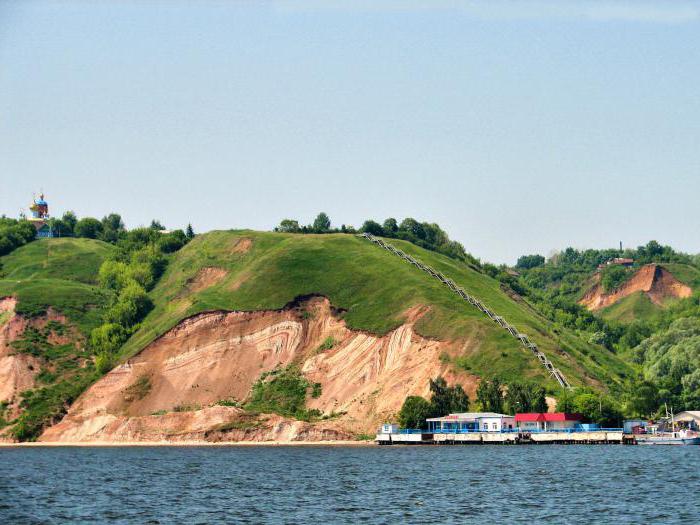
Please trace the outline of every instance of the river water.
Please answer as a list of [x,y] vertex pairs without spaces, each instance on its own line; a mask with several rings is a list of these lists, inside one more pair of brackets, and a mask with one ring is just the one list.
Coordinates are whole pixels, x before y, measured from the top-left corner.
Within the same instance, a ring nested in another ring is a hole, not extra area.
[[103,448],[0,448],[0,523],[12,524],[55,523],[378,523],[453,523],[501,521],[539,523],[700,523],[700,447],[615,446],[497,446],[335,447],[313,446],[281,447],[125,447]]

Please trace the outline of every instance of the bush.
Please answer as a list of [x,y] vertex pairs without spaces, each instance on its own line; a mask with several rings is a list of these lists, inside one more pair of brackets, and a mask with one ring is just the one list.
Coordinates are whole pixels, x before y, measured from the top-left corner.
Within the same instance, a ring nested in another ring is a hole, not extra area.
[[621,265],[609,265],[601,272],[601,284],[605,293],[611,293],[620,287],[632,274],[631,272]]
[[131,277],[129,274],[129,267],[123,262],[112,260],[106,260],[100,267],[98,275],[98,283],[104,288],[116,291],[121,290],[127,283]]
[[334,346],[336,342],[335,342],[334,338],[329,336],[324,341],[318,348],[318,352],[326,351],[332,349]]
[[106,323],[92,330],[90,337],[90,346],[98,354],[103,353],[114,354],[126,339],[127,334],[123,327],[115,323]]
[[298,368],[291,366],[284,369],[278,369],[263,375],[253,386],[249,402],[245,405],[246,410],[258,412],[276,413],[283,416],[306,420],[316,417],[313,412],[306,410],[306,400],[310,390],[320,396],[320,385],[311,385],[303,376]]
[[301,229],[298,221],[289,219],[285,219],[280,222],[279,226],[275,228],[275,231],[286,233],[300,233]]
[[94,366],[97,373],[103,375],[110,371],[114,367],[115,361],[114,356],[111,354],[103,351],[99,353],[95,356]]

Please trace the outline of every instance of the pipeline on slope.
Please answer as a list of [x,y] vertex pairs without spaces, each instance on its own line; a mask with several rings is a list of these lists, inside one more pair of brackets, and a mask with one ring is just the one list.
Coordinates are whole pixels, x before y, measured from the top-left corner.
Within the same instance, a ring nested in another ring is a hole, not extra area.
[[453,292],[486,315],[486,316],[505,330],[513,337],[519,341],[522,346],[533,353],[538,360],[557,381],[562,387],[570,389],[571,385],[563,374],[539,349],[535,343],[530,341],[528,337],[519,331],[502,317],[497,315],[480,301],[466,292],[450,279],[390,244],[369,233],[362,233],[362,237],[381,247],[415,266],[441,282]]

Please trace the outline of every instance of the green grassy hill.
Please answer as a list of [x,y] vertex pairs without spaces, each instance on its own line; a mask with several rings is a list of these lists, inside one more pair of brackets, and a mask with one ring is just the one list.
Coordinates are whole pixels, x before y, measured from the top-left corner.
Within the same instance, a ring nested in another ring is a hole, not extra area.
[[665,263],[660,265],[670,272],[677,279],[681,282],[689,286],[694,290],[700,288],[700,269],[687,264],[677,263]]
[[[551,387],[556,386],[534,357],[480,312],[424,273],[391,254],[356,236],[340,234],[302,235],[245,231],[219,231],[201,235],[173,256],[165,274],[150,294],[156,306],[123,349],[123,357],[132,355],[186,317],[208,310],[246,310],[279,309],[299,296],[317,294],[326,295],[334,306],[345,310],[344,318],[350,328],[383,334],[399,326],[404,320],[404,313],[414,305],[427,305],[432,308],[418,323],[416,329],[422,335],[439,339],[469,341],[465,351],[453,364],[481,376],[497,376],[505,380],[526,377],[548,380]],[[398,247],[442,272],[531,337],[573,383],[614,383],[631,372],[630,368],[613,354],[599,346],[585,343],[568,331],[557,331],[525,302],[504,292],[499,282],[473,270],[463,263],[398,240],[390,240]],[[198,274],[204,268],[216,268],[219,278],[208,287],[200,286]]]
[[105,292],[96,286],[99,267],[107,256],[113,251],[114,247],[104,242],[88,239],[60,238],[62,239],[41,239],[30,243],[5,256],[0,258],[0,296],[16,296],[18,300],[17,312],[32,316],[42,313],[51,307],[64,314],[77,325],[84,335],[100,323],[100,309],[105,303],[107,299]]
[[[40,363],[40,369],[34,368],[36,384],[34,388],[20,394],[22,414],[17,420],[6,421],[0,412],[0,427],[11,425],[10,433],[21,440],[36,438],[44,427],[62,417],[68,405],[88,386],[99,377],[92,363],[92,355],[86,343],[91,330],[101,324],[103,312],[109,301],[109,294],[96,285],[99,267],[114,248],[110,245],[97,240],[64,238],[36,240],[0,258],[0,297],[13,296],[17,299],[16,312],[35,321],[11,343],[17,353],[30,354]],[[47,323],[40,317],[50,309],[66,317],[65,323],[52,320]],[[0,319],[0,324],[10,319],[8,314],[5,319]]]
[[[363,239],[347,234],[306,235],[241,231],[216,231],[200,235],[179,251],[168,256],[168,268],[149,294],[155,306],[121,350],[119,358],[127,359],[188,316],[211,310],[249,311],[279,309],[303,295],[325,295],[341,312],[349,328],[382,335],[403,324],[407,310],[418,305],[430,307],[415,327],[419,335],[456,342],[457,353],[444,356],[450,366],[483,377],[497,377],[506,382],[516,379],[531,379],[545,383],[552,393],[559,388],[533,355],[480,312],[425,273]],[[18,351],[34,354],[42,363],[35,388],[22,396],[24,412],[12,430],[19,439],[35,439],[44,427],[58,420],[72,401],[101,375],[93,365],[93,351],[84,344],[91,330],[100,324],[112,294],[96,284],[100,265],[116,249],[107,243],[85,239],[46,239],[33,242],[0,259],[0,297],[13,295],[18,298],[17,312],[32,317],[46,312],[49,307],[67,317],[67,325],[28,330],[15,344]],[[614,386],[637,371],[607,349],[584,341],[572,332],[553,325],[516,294],[496,280],[460,262],[400,240],[389,241],[449,277],[531,338],[574,385]],[[50,343],[51,331],[72,335],[66,344]]]

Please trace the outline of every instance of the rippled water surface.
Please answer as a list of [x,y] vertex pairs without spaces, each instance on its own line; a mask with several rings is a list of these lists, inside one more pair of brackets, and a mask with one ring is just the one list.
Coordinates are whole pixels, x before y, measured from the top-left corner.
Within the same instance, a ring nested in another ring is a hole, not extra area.
[[0,523],[291,523],[314,522],[341,523],[442,523],[487,522],[506,520],[510,522],[593,523],[700,523],[700,447],[551,446],[361,447],[308,447],[16,448],[0,449]]

